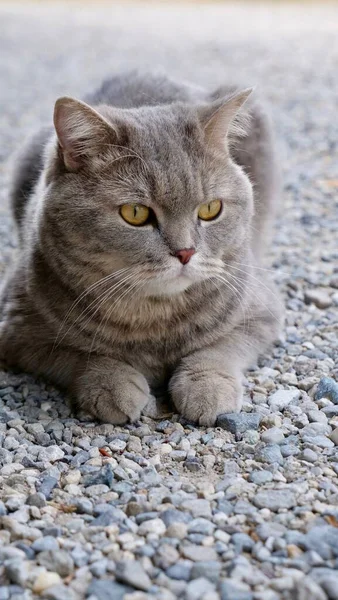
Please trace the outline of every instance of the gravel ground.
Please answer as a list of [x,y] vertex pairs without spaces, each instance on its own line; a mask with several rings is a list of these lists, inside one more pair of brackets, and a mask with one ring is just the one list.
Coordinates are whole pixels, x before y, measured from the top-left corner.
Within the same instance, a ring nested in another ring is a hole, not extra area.
[[49,118],[56,96],[68,94],[80,96],[115,69],[136,66],[164,69],[177,76],[212,85],[239,79],[246,85],[256,84],[268,100],[275,122],[285,182],[283,208],[273,238],[271,265],[287,306],[286,329],[278,346],[247,374],[247,393],[242,415],[225,418],[217,429],[198,429],[173,414],[158,423],[147,418],[125,428],[77,421],[57,389],[24,374],[0,373],[0,600],[30,600],[36,597],[51,600],[143,600],[154,598],[162,600],[338,600],[338,387],[334,380],[338,377],[338,295],[337,114],[338,10],[334,5],[220,5],[213,7],[103,7],[94,12],[81,8],[16,6],[0,5],[1,265],[2,273],[16,244],[7,207],[8,157],[25,135]]

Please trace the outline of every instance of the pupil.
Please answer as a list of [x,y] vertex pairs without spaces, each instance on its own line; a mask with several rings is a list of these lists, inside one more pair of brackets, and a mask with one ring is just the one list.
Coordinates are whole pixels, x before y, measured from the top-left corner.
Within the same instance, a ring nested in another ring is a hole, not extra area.
[[135,206],[133,207],[134,213],[134,218],[136,218],[137,214],[137,207]]

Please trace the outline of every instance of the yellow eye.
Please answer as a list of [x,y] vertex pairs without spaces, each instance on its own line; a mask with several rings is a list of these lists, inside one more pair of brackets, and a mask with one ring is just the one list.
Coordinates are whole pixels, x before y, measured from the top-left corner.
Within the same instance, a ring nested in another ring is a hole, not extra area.
[[201,204],[198,211],[198,215],[199,219],[206,221],[212,220],[216,218],[220,213],[222,208],[222,202],[219,200],[214,200],[210,202],[205,204]]
[[145,224],[148,220],[150,214],[150,210],[147,206],[140,204],[126,204],[121,206],[120,213],[123,219],[128,223],[135,226],[141,226]]

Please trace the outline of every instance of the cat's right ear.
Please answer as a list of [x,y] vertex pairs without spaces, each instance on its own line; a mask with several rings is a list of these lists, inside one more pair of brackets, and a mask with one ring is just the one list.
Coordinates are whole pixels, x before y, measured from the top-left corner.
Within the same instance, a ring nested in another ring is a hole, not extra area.
[[69,97],[61,97],[56,102],[54,112],[54,125],[59,143],[60,151],[66,169],[70,171],[77,171],[96,155],[98,155],[103,145],[116,140],[116,133],[112,126],[97,112],[85,103]]

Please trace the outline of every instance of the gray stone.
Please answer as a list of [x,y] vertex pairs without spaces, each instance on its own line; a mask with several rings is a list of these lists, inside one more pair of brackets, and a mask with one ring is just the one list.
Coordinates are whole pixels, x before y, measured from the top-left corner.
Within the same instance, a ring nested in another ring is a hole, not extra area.
[[286,527],[280,523],[274,522],[267,522],[261,524],[256,528],[256,532],[258,536],[261,540],[266,541],[269,537],[276,538],[283,537],[286,532]]
[[189,523],[192,519],[191,515],[188,513],[174,509],[168,509],[159,514],[160,517],[164,522],[167,528],[168,527],[174,523]]
[[311,289],[305,291],[304,295],[304,299],[307,304],[313,303],[317,308],[324,309],[330,307],[332,304],[332,300],[328,293],[324,290],[320,289]]
[[83,478],[83,485],[86,487],[98,485],[102,484],[107,485],[110,489],[114,480],[114,475],[113,470],[110,464],[106,464],[96,473],[88,475]]
[[300,456],[300,460],[301,459],[307,462],[312,463],[316,462],[318,459],[318,455],[312,450],[308,448],[304,449],[304,450]]
[[231,539],[231,543],[234,545],[237,552],[240,553],[243,551],[248,552],[252,551],[251,550],[254,545],[254,541],[252,540],[248,534],[242,533],[236,533],[232,535]]
[[221,600],[253,600],[253,594],[248,590],[241,586],[241,584],[229,579],[222,580],[220,587],[220,592]]
[[280,428],[276,427],[271,427],[273,428],[268,429],[261,434],[261,440],[266,443],[269,444],[281,444],[285,439],[284,435]]
[[320,381],[316,390],[315,397],[316,400],[319,400],[324,397],[330,399],[334,404],[338,404],[338,383],[333,379],[329,377],[323,377]]
[[285,488],[286,489],[274,490],[266,490],[259,491],[256,495],[253,500],[254,504],[259,508],[268,508],[273,511],[277,511],[283,508],[289,509],[293,507],[297,504],[296,497],[294,493]]
[[41,449],[38,456],[38,460],[45,462],[49,462],[53,463],[60,460],[64,457],[64,453],[63,451],[59,446],[53,445],[54,446],[49,446]]
[[243,433],[248,430],[253,429],[253,430],[258,429],[261,420],[261,416],[257,413],[243,413],[223,414],[218,417],[216,425],[234,434],[239,434]]
[[131,585],[134,588],[146,591],[150,588],[152,584],[150,578],[144,570],[139,562],[131,560],[124,560],[116,563],[116,567],[115,576],[117,580],[125,584]]
[[188,524],[188,533],[200,533],[204,535],[211,535],[215,529],[215,525],[211,522],[208,520],[204,518],[197,518],[193,520]]
[[46,506],[46,499],[43,493],[39,492],[29,495],[26,500],[26,504],[31,506],[35,506],[39,508]]
[[186,600],[203,600],[208,592],[211,592],[215,590],[215,585],[205,578],[201,577],[194,580],[189,583],[185,589],[185,594]]
[[187,511],[188,511],[195,517],[211,517],[211,511],[210,502],[206,500],[202,499],[193,499],[191,500],[187,500],[182,503],[182,508]]
[[194,563],[191,569],[191,573],[190,575],[191,579],[196,579],[202,577],[208,579],[214,583],[218,583],[220,575],[221,567],[221,563],[217,561],[203,561]]
[[180,560],[175,564],[170,566],[166,571],[166,575],[171,578],[177,580],[189,581],[191,577],[191,569],[192,571],[191,561]]
[[[91,582],[87,590],[87,595],[92,595],[99,600],[124,600],[124,596],[129,593],[130,594],[135,590],[129,586],[123,585],[114,581],[110,579],[104,579],[98,580],[96,579]],[[65,595],[64,598],[59,600],[65,600],[65,598],[69,599]]]
[[284,461],[284,459],[279,446],[275,444],[271,444],[273,445],[268,445],[262,448],[256,452],[255,457],[257,461],[272,464],[276,463],[281,465]]
[[45,475],[42,479],[39,486],[39,492],[44,495],[47,500],[50,499],[51,493],[54,488],[58,485],[58,481],[56,478],[49,475]]
[[52,551],[57,550],[59,549],[59,545],[55,538],[51,536],[45,536],[45,537],[35,540],[32,544],[32,549],[36,552]]
[[71,574],[74,570],[74,562],[72,557],[69,553],[64,550],[50,550],[48,551],[44,551],[40,553],[37,560],[40,565],[45,567],[49,571],[53,572],[57,572],[61,577],[66,577]]
[[44,600],[77,600],[77,597],[71,588],[67,586],[60,584],[61,585],[56,585],[46,589],[43,592],[43,596]]
[[195,562],[215,561],[217,558],[217,554],[212,547],[207,547],[195,545],[187,545],[182,548],[182,555],[186,558]]
[[269,397],[268,402],[272,409],[278,411],[282,411],[293,401],[298,399],[300,395],[299,390],[295,389],[290,390],[279,390],[275,392]]
[[271,472],[266,470],[255,470],[257,471],[252,471],[249,475],[248,479],[249,481],[258,485],[261,485],[265,483],[271,482],[273,478],[273,476]]

